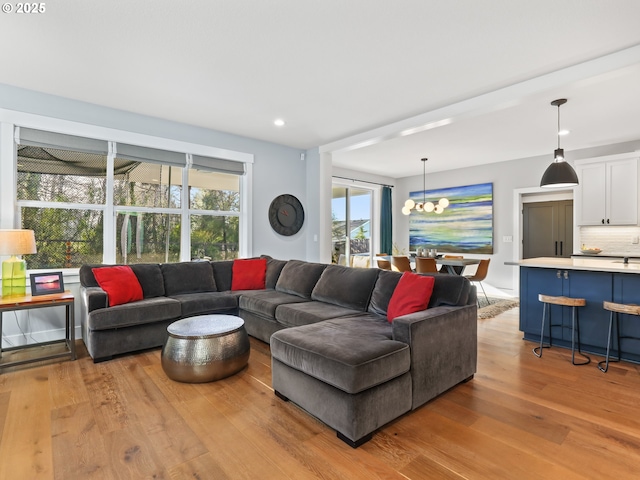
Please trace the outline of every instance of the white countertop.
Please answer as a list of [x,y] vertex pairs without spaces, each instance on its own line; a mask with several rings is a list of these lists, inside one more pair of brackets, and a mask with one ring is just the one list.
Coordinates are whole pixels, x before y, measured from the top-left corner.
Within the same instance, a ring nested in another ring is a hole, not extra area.
[[519,261],[505,262],[506,265],[512,265],[528,267],[551,268],[593,271],[605,272],[628,273],[640,274],[640,260],[636,259],[630,259],[628,264],[623,264],[622,258],[618,259],[594,258],[595,257],[583,258],[568,258],[546,257],[524,259]]

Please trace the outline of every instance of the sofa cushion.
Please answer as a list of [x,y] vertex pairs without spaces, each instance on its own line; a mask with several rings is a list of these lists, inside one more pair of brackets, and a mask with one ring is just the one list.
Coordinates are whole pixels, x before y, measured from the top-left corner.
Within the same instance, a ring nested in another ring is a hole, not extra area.
[[131,268],[138,278],[144,294],[144,298],[151,298],[163,296],[165,295],[164,282],[161,269],[159,264],[131,264]]
[[181,305],[181,316],[185,317],[208,313],[225,312],[237,309],[238,303],[238,296],[221,292],[201,292],[199,293],[189,293],[170,296],[174,299],[179,301]]
[[296,260],[289,260],[283,269],[276,284],[276,290],[280,292],[287,293],[309,299],[312,291],[325,268],[328,266],[324,264],[312,263]]
[[285,326],[291,327],[295,326],[306,325],[328,319],[347,316],[362,313],[357,310],[322,302],[310,301],[310,302],[287,304],[281,305],[276,308],[275,314],[275,318],[278,323]]
[[157,322],[165,320],[176,319],[180,318],[181,314],[181,309],[180,302],[174,299],[161,297],[157,297],[108,308],[95,310],[90,313],[87,318],[89,330],[108,330],[112,329]]
[[[460,306],[469,304],[469,300],[471,291],[471,283],[464,277],[456,275],[433,273],[435,274],[420,274],[423,276],[433,277],[435,280],[432,294],[427,308],[431,308],[444,305],[451,306]],[[381,270],[372,293],[371,300],[369,304],[368,311],[379,315],[386,315],[391,297],[403,273],[398,272]]]
[[80,267],[79,272],[79,278],[80,284],[84,287],[99,287],[99,285],[95,278],[93,272],[93,268],[98,268],[113,265],[97,264],[85,264]]
[[427,274],[423,276],[432,276],[436,279],[431,299],[429,304],[429,308],[445,305],[452,306],[460,306],[469,304],[469,297],[472,286],[468,279],[460,275],[442,274]]
[[289,366],[350,394],[355,394],[384,383],[409,371],[410,365],[410,350],[408,345],[391,339],[392,326],[383,317],[361,314],[363,316],[334,319],[300,327],[283,329],[273,334],[271,338],[271,353],[272,357]]
[[378,275],[379,269],[368,269],[352,268],[336,265],[329,265],[322,273],[312,292],[311,299],[361,311],[366,311]]
[[262,258],[258,259],[236,259],[233,263],[232,286],[231,290],[235,291],[242,290],[256,290],[265,289],[266,272],[267,264],[267,259]]
[[223,292],[224,291],[230,291],[232,287],[232,280],[233,260],[221,260],[219,261],[212,261],[211,264],[213,269],[214,277],[215,282],[217,291]]
[[269,256],[264,255],[260,258],[267,258],[267,266],[265,287],[268,289],[275,289],[278,280],[282,270],[287,263],[287,260],[280,260],[274,259]]
[[[164,282],[159,264],[151,263],[143,263],[141,264],[133,264],[129,265],[138,279],[143,290],[144,298],[151,298],[165,295]],[[93,273],[93,269],[118,265],[98,264],[87,264],[81,266],[79,272],[79,277],[81,285],[85,287],[100,287]]]
[[163,275],[164,281],[165,292],[167,296],[172,296],[187,293],[212,292],[217,290],[213,274],[213,268],[209,262],[183,262],[179,263],[169,263],[161,265],[161,270]]
[[386,315],[390,299],[402,275],[403,274],[399,272],[382,270],[378,273],[378,277],[374,288],[372,294],[368,309],[369,312],[380,315]]
[[404,272],[393,293],[388,306],[387,317],[389,322],[400,316],[410,314],[427,309],[432,293],[435,279],[432,277],[418,275],[410,272]]
[[239,300],[239,309],[257,314],[275,320],[275,313],[278,306],[284,304],[308,302],[308,299],[304,299],[296,295],[270,290],[265,290],[261,291],[248,291],[242,294]]
[[99,285],[108,295],[108,303],[110,307],[141,300],[143,299],[143,291],[139,281],[130,266],[123,265],[121,266],[104,267],[92,269],[94,276]]

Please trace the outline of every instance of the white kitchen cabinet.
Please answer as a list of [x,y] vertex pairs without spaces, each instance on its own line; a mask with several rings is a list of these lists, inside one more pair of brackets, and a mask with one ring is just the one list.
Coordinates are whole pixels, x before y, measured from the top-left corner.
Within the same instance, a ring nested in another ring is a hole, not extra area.
[[576,189],[577,225],[638,225],[638,157],[626,158],[604,161],[592,161],[576,162],[576,170],[579,180],[579,185]]

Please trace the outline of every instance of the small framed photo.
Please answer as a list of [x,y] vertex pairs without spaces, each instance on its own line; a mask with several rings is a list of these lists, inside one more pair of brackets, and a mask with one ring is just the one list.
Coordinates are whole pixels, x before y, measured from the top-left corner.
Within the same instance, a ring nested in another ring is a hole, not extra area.
[[64,285],[62,272],[53,272],[51,273],[46,273],[30,274],[31,292],[32,296],[59,293],[64,292]]

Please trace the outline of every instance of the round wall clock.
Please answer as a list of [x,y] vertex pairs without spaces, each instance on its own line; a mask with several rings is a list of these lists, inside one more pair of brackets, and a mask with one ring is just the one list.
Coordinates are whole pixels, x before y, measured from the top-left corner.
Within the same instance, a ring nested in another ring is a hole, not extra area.
[[271,203],[269,210],[269,221],[274,231],[284,236],[291,236],[298,232],[301,228],[304,222],[304,210],[302,204],[294,195],[284,194],[275,198]]

